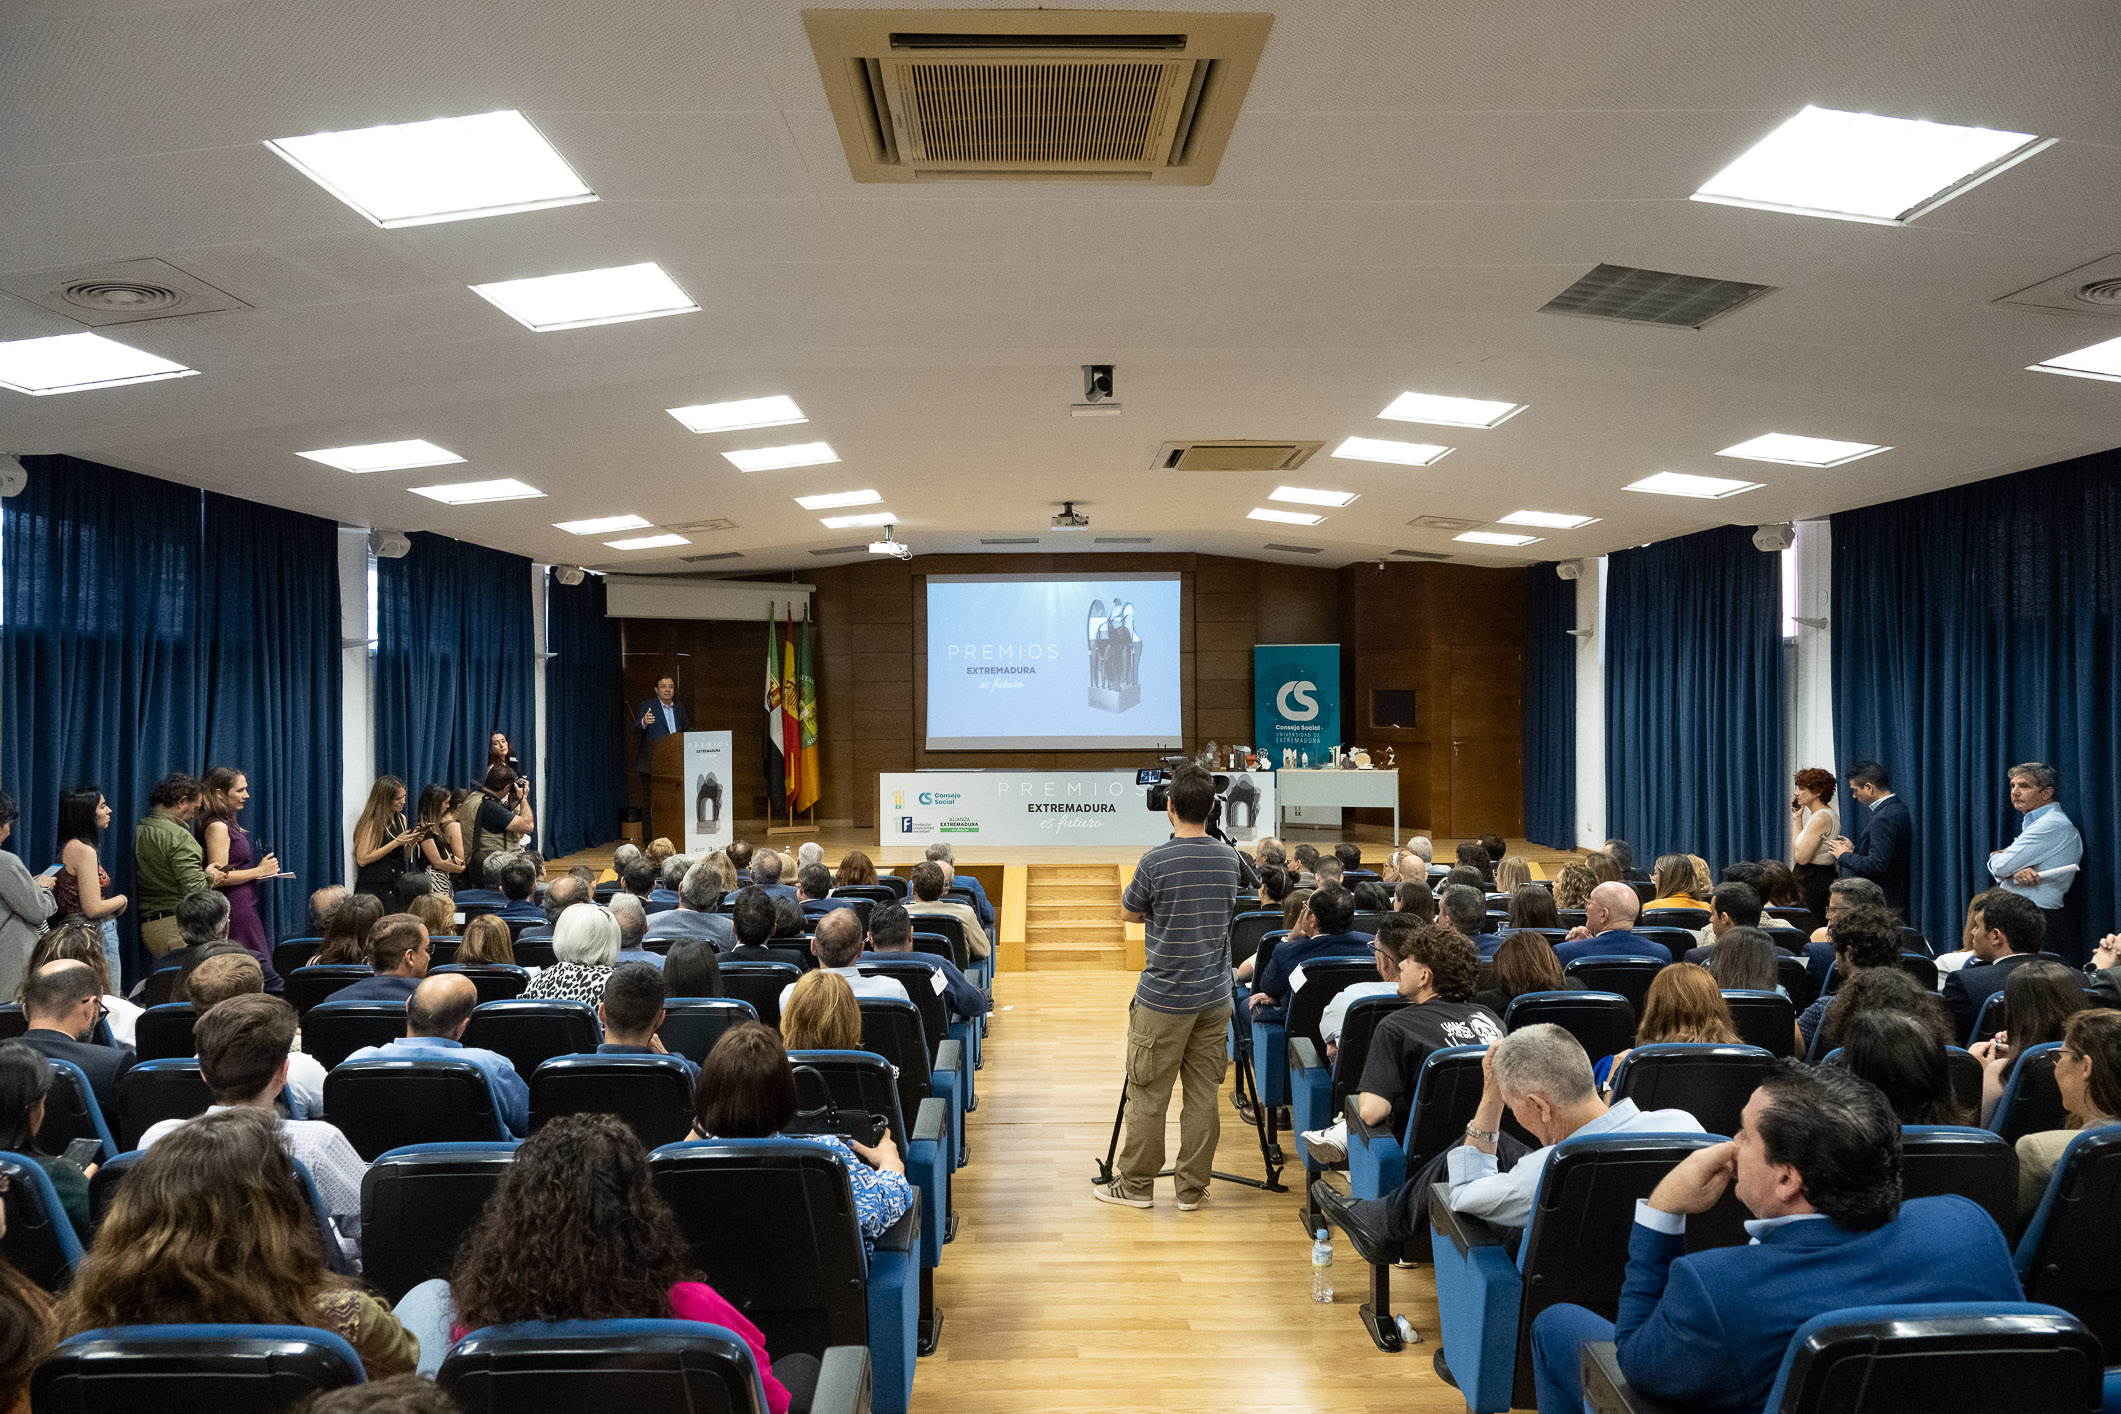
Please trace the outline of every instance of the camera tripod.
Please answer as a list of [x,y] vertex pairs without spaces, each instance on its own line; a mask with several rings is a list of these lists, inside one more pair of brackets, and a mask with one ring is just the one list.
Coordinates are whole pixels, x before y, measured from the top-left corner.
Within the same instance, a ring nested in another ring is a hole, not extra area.
[[[1237,1085],[1239,1094],[1250,1098],[1262,1121],[1254,1125],[1266,1178],[1256,1179],[1211,1170],[1211,1177],[1215,1180],[1275,1193],[1288,1192],[1279,1179],[1284,1165],[1284,1154],[1272,1135],[1271,1113],[1260,1106],[1249,1056],[1241,1052],[1237,1059]],[[1095,1182],[1110,1185],[1116,1176],[1113,1165],[1122,1131],[1127,1098],[1127,1087],[1124,1081],[1106,1156],[1099,1162]],[[1164,1167],[1155,1177],[1170,1177],[1174,1171]]]

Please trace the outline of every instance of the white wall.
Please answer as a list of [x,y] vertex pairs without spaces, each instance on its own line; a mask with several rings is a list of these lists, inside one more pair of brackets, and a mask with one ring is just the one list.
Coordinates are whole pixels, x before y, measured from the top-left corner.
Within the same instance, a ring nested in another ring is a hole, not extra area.
[[550,751],[547,729],[547,664],[549,659],[547,565],[534,562],[531,567],[531,594],[534,641],[533,677],[534,705],[534,725],[537,753],[529,767],[534,773],[532,809],[537,820],[535,846],[541,855],[546,852],[546,800],[541,792],[549,776]]
[[1583,560],[1583,573],[1576,582],[1576,629],[1591,632],[1576,639],[1576,845],[1586,849],[1597,849],[1607,837],[1606,828],[1604,648],[1603,643],[1606,558]]
[[1792,691],[1788,726],[1789,770],[1818,766],[1840,777],[1833,734],[1831,660],[1832,629],[1831,528],[1828,520],[1800,522],[1797,547],[1797,618],[1821,620],[1823,628],[1799,623],[1792,666]]
[[[343,685],[341,709],[344,752],[341,793],[344,833],[343,882],[354,878],[352,858],[353,829],[377,774],[369,611],[369,530],[341,525],[338,530],[337,563],[340,592]],[[304,881],[312,889],[336,881]]]

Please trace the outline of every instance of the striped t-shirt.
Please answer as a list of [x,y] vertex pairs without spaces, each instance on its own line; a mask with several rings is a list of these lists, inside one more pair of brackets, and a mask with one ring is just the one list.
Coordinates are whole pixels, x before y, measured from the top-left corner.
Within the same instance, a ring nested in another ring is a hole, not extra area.
[[1205,836],[1174,838],[1145,852],[1126,891],[1122,906],[1146,917],[1146,962],[1137,990],[1137,1000],[1149,1008],[1166,1013],[1194,1013],[1229,1003],[1231,996],[1228,937],[1234,897],[1239,886],[1238,858],[1232,847]]

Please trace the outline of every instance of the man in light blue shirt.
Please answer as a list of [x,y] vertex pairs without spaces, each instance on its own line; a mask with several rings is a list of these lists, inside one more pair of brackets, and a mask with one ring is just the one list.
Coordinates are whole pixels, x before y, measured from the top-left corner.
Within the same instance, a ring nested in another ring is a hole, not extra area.
[[485,1074],[496,1112],[514,1135],[528,1134],[528,1086],[507,1058],[489,1050],[462,1046],[461,1038],[479,998],[475,985],[463,974],[444,974],[427,978],[413,994],[408,1006],[408,1034],[384,1046],[360,1048],[348,1059],[411,1059],[425,1056],[467,1060]]
[[711,942],[719,952],[734,948],[736,941],[730,917],[711,911],[720,896],[720,876],[702,859],[688,869],[679,887],[679,908],[654,915],[649,921],[643,938],[657,941],[702,938]]
[[2082,837],[2054,799],[2059,778],[2053,768],[2043,763],[2030,761],[2010,768],[2009,789],[2012,806],[2022,814],[2021,830],[2011,845],[1988,856],[1987,867],[2001,888],[2025,896],[2043,910],[2060,910],[2083,853]]

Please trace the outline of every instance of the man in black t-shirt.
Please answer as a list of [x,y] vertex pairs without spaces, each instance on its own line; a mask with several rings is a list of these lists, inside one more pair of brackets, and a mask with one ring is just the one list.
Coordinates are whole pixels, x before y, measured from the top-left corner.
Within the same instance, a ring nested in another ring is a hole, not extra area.
[[1471,1001],[1479,964],[1474,943],[1457,933],[1432,924],[1400,938],[1399,995],[1412,1004],[1392,1014],[1377,1026],[1359,1083],[1358,1111],[1365,1124],[1378,1125],[1389,1119],[1394,1134],[1404,1129],[1422,1064],[1432,1052],[1452,1046],[1489,1044],[1506,1034],[1502,1023],[1491,1011]]

